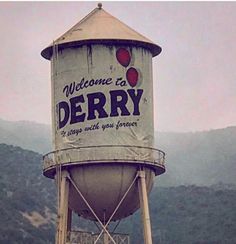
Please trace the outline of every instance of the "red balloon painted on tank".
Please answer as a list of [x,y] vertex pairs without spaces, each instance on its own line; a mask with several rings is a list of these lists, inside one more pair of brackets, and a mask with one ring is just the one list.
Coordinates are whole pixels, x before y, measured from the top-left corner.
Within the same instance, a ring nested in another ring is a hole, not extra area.
[[131,58],[129,51],[124,48],[119,48],[116,53],[116,57],[118,61],[122,66],[126,67],[130,64]]
[[132,67],[128,69],[126,73],[126,77],[128,81],[128,82],[132,88],[133,87],[136,86],[138,82],[139,77],[139,73],[138,72],[135,68]]

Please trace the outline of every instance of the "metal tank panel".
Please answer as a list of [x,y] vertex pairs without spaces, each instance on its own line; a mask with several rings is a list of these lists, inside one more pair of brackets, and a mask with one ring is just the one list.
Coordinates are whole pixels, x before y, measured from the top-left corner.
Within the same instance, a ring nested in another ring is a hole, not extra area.
[[[123,196],[137,174],[138,167],[121,163],[112,163],[110,164],[87,165],[71,168],[70,173],[72,178],[80,188],[82,193],[85,197],[100,219],[107,221],[120,201]],[[124,218],[134,213],[139,207],[139,195],[137,183],[136,183],[127,196],[112,219],[114,221]],[[94,216],[90,211],[82,199],[73,186],[70,190],[69,199],[69,203],[72,210],[76,212],[81,216],[87,219],[96,220]],[[146,168],[147,188],[148,193],[150,192],[153,184],[154,174],[153,170]]]

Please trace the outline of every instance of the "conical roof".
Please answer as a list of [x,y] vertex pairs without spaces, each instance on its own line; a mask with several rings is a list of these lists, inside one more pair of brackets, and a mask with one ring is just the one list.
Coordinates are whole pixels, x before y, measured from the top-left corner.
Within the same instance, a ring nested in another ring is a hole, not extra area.
[[[60,49],[77,46],[84,44],[97,44],[95,43],[104,44],[122,44],[140,46],[146,48],[150,50],[153,56],[157,55],[161,52],[161,48],[150,40],[145,37],[132,29],[125,24],[120,21],[101,8],[101,5],[96,8],[64,34],[55,41],[54,44],[58,45],[59,50]],[[50,45],[41,52],[42,56],[47,59],[50,59],[52,55],[53,43]]]

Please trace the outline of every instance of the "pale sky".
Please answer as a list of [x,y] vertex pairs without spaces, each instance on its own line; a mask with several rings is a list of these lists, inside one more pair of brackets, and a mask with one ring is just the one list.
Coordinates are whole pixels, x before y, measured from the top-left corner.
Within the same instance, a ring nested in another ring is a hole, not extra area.
[[[161,54],[153,59],[155,108],[155,129],[159,131],[197,131],[213,129],[236,125],[236,6],[236,2],[108,2],[104,1],[102,6],[105,10],[154,42],[161,46],[163,50]],[[1,36],[0,53],[1,57],[0,66],[0,118],[7,120],[27,120],[51,124],[50,99],[50,62],[44,59],[40,55],[41,50],[65,32],[97,6],[97,2],[84,2],[0,2],[0,26]]]

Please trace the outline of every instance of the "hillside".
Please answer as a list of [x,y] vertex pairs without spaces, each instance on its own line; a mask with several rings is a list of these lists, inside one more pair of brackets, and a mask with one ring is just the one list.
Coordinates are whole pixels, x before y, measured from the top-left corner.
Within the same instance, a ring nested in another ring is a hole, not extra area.
[[236,184],[236,152],[235,148],[236,144],[236,127],[229,127],[227,128],[201,132],[189,133],[156,133],[155,135],[157,147],[165,151],[167,155],[166,160],[167,173],[160,177],[159,183],[164,186],[187,185],[195,184],[201,186],[208,186],[222,182],[226,184]]
[[[49,180],[42,176],[42,156],[37,153],[12,146],[0,144],[0,209],[1,213],[0,224],[0,244],[37,244],[54,243],[56,202],[55,197],[56,191],[53,180]],[[154,244],[161,243],[171,244],[175,243],[179,244],[200,243],[236,243],[236,239],[235,235],[236,231],[236,187],[232,185],[218,184],[210,187],[191,186],[165,187],[155,187],[152,192],[150,198],[150,205]],[[132,243],[139,244],[143,243],[139,212],[126,220],[122,221],[121,226],[116,230],[131,234]],[[80,218],[80,224],[85,230],[90,228],[95,224],[84,222],[82,224]]]
[[[177,244],[204,243],[208,244],[215,243],[229,244],[236,243],[236,224],[236,188],[231,186],[219,185],[208,187],[200,187],[192,185],[192,186],[165,187],[155,188],[152,192],[150,198],[150,206],[152,226],[153,242],[155,244],[161,243],[170,244]],[[142,237],[142,232],[140,224],[140,216],[136,214],[131,220],[131,224],[127,222],[124,229],[130,231],[133,243],[138,244],[143,244]]]
[[55,209],[55,189],[52,181],[46,179],[42,174],[42,167],[41,163],[42,159],[41,155],[34,152],[22,149],[18,147],[9,146],[4,144],[0,144],[0,213],[0,234],[0,244],[34,244],[32,243],[39,244],[52,243],[54,236],[54,224],[56,207]]
[[7,121],[0,119],[0,143],[4,143],[10,145],[19,146],[25,149],[27,149],[35,151],[41,153],[46,153],[51,150],[51,131],[50,126],[33,122],[25,121],[16,121],[18,122]]

